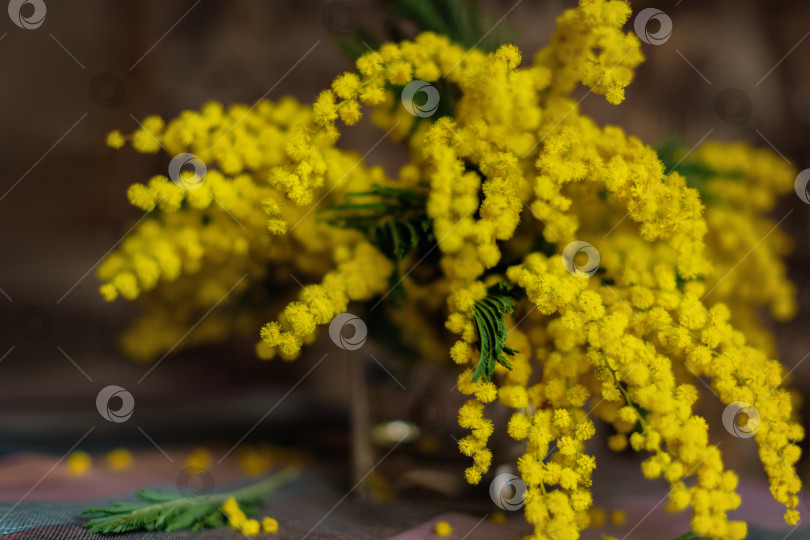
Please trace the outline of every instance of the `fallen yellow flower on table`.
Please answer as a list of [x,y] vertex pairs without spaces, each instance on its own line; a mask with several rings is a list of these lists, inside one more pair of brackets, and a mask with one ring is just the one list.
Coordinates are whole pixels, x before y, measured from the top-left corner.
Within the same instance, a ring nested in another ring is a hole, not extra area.
[[87,452],[81,451],[74,451],[67,457],[66,462],[69,471],[76,476],[82,476],[89,470],[92,465],[92,458]]
[[108,453],[105,459],[108,467],[114,471],[120,471],[128,469],[132,466],[133,460],[132,454],[127,450],[123,448],[118,448]]
[[452,526],[448,522],[444,521],[440,521],[435,524],[434,528],[434,532],[437,536],[441,537],[445,537],[450,535],[453,531]]

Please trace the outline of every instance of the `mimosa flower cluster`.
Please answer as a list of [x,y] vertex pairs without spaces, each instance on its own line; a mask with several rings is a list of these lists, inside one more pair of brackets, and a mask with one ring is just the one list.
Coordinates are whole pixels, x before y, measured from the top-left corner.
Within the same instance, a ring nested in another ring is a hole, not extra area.
[[[537,539],[576,539],[593,521],[592,475],[598,463],[587,447],[599,436],[616,452],[630,448],[645,455],[641,474],[669,482],[668,509],[691,510],[693,532],[714,539],[742,539],[747,525],[726,515],[740,505],[736,474],[725,467],[722,452],[710,440],[709,425],[721,423],[693,412],[698,398],[750,403],[762,416],[754,437],[774,498],[785,506],[785,522],[797,524],[800,483],[795,468],[804,431],[794,415],[792,394],[781,386],[787,371],[775,358],[773,339],[757,320],[758,309],[768,307],[775,319],[789,319],[795,312],[795,292],[782,261],[791,244],[766,214],[792,186],[796,172],[769,151],[738,144],[705,143],[679,160],[711,173],[699,178],[668,169],[655,149],[615,126],[601,126],[582,114],[571,93],[579,83],[617,105],[643,58],[637,36],[621,30],[632,13],[625,1],[585,0],[561,15],[550,44],[527,62],[513,44],[491,53],[465,49],[441,35],[424,32],[411,41],[386,44],[356,60],[356,71],[343,73],[307,107],[289,99],[253,107],[210,104],[168,122],[151,116],[130,136],[113,131],[107,142],[117,148],[128,142],[139,152],[193,153],[208,165],[207,175],[185,187],[161,175],[128,190],[131,203],[149,213],[99,269],[104,298],[142,299],[145,313],[122,339],[128,353],[146,360],[177,348],[249,332],[259,333],[258,356],[292,359],[352,302],[379,301],[401,286],[405,302],[383,302],[385,313],[428,359],[446,355],[461,367],[457,389],[469,398],[457,414],[460,426],[470,431],[457,445],[472,461],[464,476],[474,485],[488,477],[494,459],[487,441],[500,429],[524,448],[515,466],[527,488],[523,509]],[[359,230],[338,227],[318,217],[321,210],[377,185],[410,189],[425,196],[425,212],[439,257],[397,260]],[[410,151],[410,161],[392,178],[379,167],[366,167],[359,154],[336,147],[342,127],[355,125],[369,107],[373,122]],[[486,306],[495,284],[508,284],[517,298],[514,314],[503,313],[508,364],[498,363],[491,378],[474,375],[485,345],[476,320],[476,306]],[[454,87],[453,116],[419,118],[400,103],[400,90],[414,80]],[[580,262],[563,253],[572,242],[587,242],[601,257],[596,272],[570,272]],[[494,425],[494,407],[513,409],[506,426]],[[696,384],[696,376],[710,381],[711,394]],[[415,279],[428,265],[432,279]]]

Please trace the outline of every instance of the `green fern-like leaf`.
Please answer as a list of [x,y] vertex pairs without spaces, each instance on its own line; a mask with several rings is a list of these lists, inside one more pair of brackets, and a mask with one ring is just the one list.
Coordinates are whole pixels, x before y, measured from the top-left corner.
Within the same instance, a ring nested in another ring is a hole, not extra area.
[[496,366],[500,364],[511,370],[511,364],[504,355],[514,356],[518,351],[506,346],[507,330],[504,315],[513,313],[515,308],[515,295],[512,288],[504,282],[500,282],[489,288],[488,295],[484,298],[476,301],[473,306],[473,318],[479,340],[480,357],[473,375],[473,382],[482,379],[489,382]]
[[656,147],[656,151],[667,172],[677,172],[683,176],[688,186],[698,190],[702,200],[708,204],[715,204],[719,202],[716,194],[711,193],[707,185],[710,180],[718,176],[734,179],[738,178],[742,175],[735,173],[721,173],[706,164],[698,162],[689,155],[689,149],[685,142],[677,137],[668,139]]
[[432,228],[426,212],[426,196],[411,189],[374,184],[370,191],[347,193],[347,202],[331,205],[323,210],[326,222],[337,227],[354,229],[363,233],[373,245],[392,260],[403,260],[416,248],[421,245],[426,245],[433,240]]
[[480,7],[475,0],[384,0],[384,6],[393,17],[403,19],[415,24],[420,31],[430,31],[447,36],[452,40],[468,48],[476,47],[486,51],[492,51],[502,44],[512,41],[513,36],[502,22],[495,23]]
[[[386,16],[384,22],[387,33],[385,40],[400,41],[409,37],[397,24],[403,21],[415,27],[419,32],[430,31],[446,36],[455,42],[469,49],[477,48],[487,52],[493,51],[501,45],[514,41],[514,33],[507,28],[503,21],[496,22],[482,10],[477,1],[473,0],[380,0]],[[380,43],[371,32],[364,28],[359,28],[350,35],[336,38],[339,47],[349,56],[355,59],[370,50],[376,50]]]
[[143,489],[135,493],[139,501],[129,502],[113,501],[106,507],[84,509],[81,514],[95,516],[85,523],[89,533],[113,534],[136,530],[159,531],[174,531],[186,529],[197,530],[207,527],[216,527],[224,524],[225,518],[219,507],[230,497],[234,497],[246,515],[257,511],[266,497],[274,490],[295,478],[299,474],[296,468],[287,468],[259,482],[235,491],[213,494],[203,497],[190,497],[185,495],[157,490]]

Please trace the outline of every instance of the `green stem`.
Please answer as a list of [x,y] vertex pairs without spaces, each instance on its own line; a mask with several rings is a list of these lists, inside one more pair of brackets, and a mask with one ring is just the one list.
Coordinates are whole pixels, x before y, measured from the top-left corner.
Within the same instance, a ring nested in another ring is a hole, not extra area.
[[617,373],[615,369],[611,367],[603,350],[602,355],[605,362],[605,365],[612,375],[615,385],[620,391],[624,397],[628,406],[630,406],[634,408],[638,414],[639,422],[642,428],[642,432],[646,434],[647,430],[646,423],[639,409],[632,401],[625,388],[620,384],[621,380],[617,377]]
[[[578,426],[578,423],[575,406],[570,405],[570,412],[574,426],[574,430],[575,434]],[[579,444],[575,436],[575,444],[576,456],[578,460],[580,456]],[[569,377],[566,376],[566,389],[570,390],[571,386],[570,382]],[[566,356],[567,358],[571,355],[566,352]]]
[[[237,500],[264,496],[296,478],[300,472],[297,467],[291,466],[265,479],[237,490],[209,495],[206,499],[205,503],[219,506],[232,497]],[[128,513],[119,515],[117,522],[124,523],[132,518],[145,517],[165,509],[170,509],[188,504],[198,504],[193,498],[180,498],[141,507]],[[158,514],[155,518],[161,518]]]

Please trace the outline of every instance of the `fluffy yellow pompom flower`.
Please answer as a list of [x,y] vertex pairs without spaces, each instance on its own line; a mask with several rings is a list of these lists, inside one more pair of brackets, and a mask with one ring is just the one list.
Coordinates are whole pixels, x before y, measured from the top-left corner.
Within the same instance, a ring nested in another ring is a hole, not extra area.
[[262,521],[262,532],[273,533],[278,532],[279,528],[279,524],[277,520],[273,518],[269,517],[265,517]]

